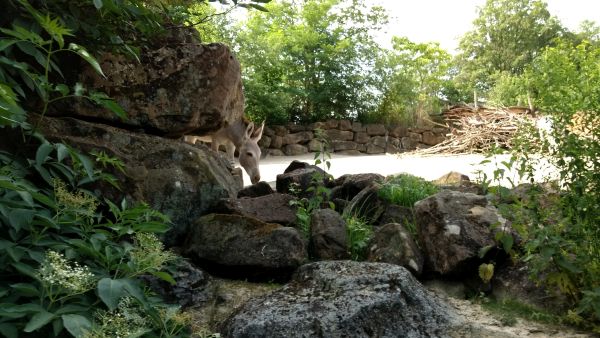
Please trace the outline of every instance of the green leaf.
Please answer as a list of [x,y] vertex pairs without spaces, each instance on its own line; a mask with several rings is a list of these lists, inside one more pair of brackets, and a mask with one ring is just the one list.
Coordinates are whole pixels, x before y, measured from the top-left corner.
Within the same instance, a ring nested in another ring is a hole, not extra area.
[[55,86],[55,90],[61,93],[61,95],[65,96],[68,95],[69,91],[69,87],[67,85],[63,84],[59,84]]
[[18,231],[23,228],[27,228],[32,223],[35,212],[34,210],[26,209],[13,209],[9,214],[8,218],[11,226]]
[[67,314],[61,316],[64,326],[67,330],[72,335],[77,338],[82,337],[91,330],[92,324],[89,319],[81,315],[75,314]]
[[99,297],[107,306],[111,311],[117,308],[120,298],[124,295],[125,289],[125,285],[122,280],[118,279],[103,278],[99,281],[97,289]]
[[6,323],[1,323],[0,326],[0,333],[4,335],[5,337],[10,338],[18,338],[18,332],[15,325],[14,324]]
[[513,246],[514,242],[512,235],[508,234],[505,233],[500,239],[503,246],[504,251],[508,253],[510,252]]
[[101,0],[93,0],[93,3],[96,9],[101,9],[103,6],[103,1]]
[[99,74],[106,78],[99,64],[95,58],[84,48],[74,43],[70,43],[69,46],[69,50],[71,50],[79,55],[93,67],[96,71]]
[[93,163],[91,159],[85,155],[75,152],[76,156],[83,166],[86,172],[86,173],[91,180],[94,176]]
[[487,253],[491,249],[495,246],[492,245],[489,245],[485,246],[480,249],[478,254],[479,258],[484,258]]
[[158,278],[159,278],[171,284],[171,285],[175,285],[176,283],[176,282],[172,276],[168,273],[161,271],[157,271],[155,272],[151,272],[151,274]]
[[37,271],[30,266],[30,265],[19,262],[16,262],[11,264],[15,269],[21,273],[26,275],[37,280]]
[[45,163],[48,156],[54,149],[53,145],[49,143],[42,143],[38,148],[36,152],[36,163],[41,164]]
[[21,197],[24,202],[26,202],[26,204],[33,207],[34,206],[33,199],[30,193],[26,191],[16,191]]
[[123,108],[115,101],[111,99],[103,99],[98,101],[102,106],[110,110],[122,120],[127,120],[127,114]]
[[572,262],[568,260],[563,256],[560,256],[556,258],[556,260],[557,264],[562,268],[572,273],[577,274],[581,273],[582,271],[579,267],[575,266]]
[[78,82],[74,85],[73,90],[75,96],[80,96],[84,94],[86,90],[81,83]]
[[12,39],[1,39],[0,42],[0,51],[1,51],[18,42],[18,40]]
[[47,324],[54,318],[54,314],[51,313],[44,310],[35,314],[26,325],[24,331],[25,332],[32,332],[42,327]]
[[20,41],[22,42],[17,42],[16,45],[20,50],[29,55],[33,57],[41,67],[45,68],[46,67],[47,57],[37,48],[32,43],[24,41]]
[[39,296],[39,292],[38,288],[37,288],[31,284],[25,283],[16,283],[18,284],[13,284],[9,286],[22,295],[28,297],[35,297]]

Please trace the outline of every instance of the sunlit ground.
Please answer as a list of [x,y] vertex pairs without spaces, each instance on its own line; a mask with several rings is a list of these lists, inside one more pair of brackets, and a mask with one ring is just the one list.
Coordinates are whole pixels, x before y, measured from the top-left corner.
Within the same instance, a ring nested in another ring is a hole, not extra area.
[[[377,173],[384,176],[401,173],[409,173],[430,180],[434,180],[451,171],[455,171],[469,176],[472,181],[480,181],[485,173],[489,179],[494,179],[494,172],[497,168],[506,169],[502,162],[510,159],[510,155],[498,155],[489,159],[492,162],[481,164],[485,159],[484,155],[475,154],[463,155],[430,155],[424,156],[411,153],[396,155],[373,155],[353,156],[332,154],[330,173],[336,178],[344,174]],[[299,156],[283,156],[279,157],[273,156],[262,159],[260,164],[261,180],[274,184],[277,175],[282,173],[293,160],[298,160],[313,164],[315,155],[307,154]],[[517,184],[526,180],[520,180],[517,171],[513,169],[512,171],[505,171],[504,178],[500,181],[503,186],[511,187],[511,181]],[[537,166],[535,180],[539,182],[554,172],[547,163]],[[250,180],[244,171],[244,185],[251,185]]]

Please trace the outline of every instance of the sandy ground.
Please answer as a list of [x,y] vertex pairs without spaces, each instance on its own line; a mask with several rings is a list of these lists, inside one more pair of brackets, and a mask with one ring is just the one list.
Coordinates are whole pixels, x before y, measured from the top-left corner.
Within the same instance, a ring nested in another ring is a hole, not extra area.
[[[332,154],[330,173],[336,178],[345,174],[372,173],[378,173],[384,176],[401,173],[409,173],[430,180],[434,180],[451,171],[456,171],[469,176],[472,181],[478,181],[484,172],[489,177],[493,177],[493,172],[498,166],[502,167],[501,162],[509,160],[509,155],[500,155],[493,157],[490,163],[480,164],[486,158],[480,154],[460,155],[447,155],[425,156],[413,153],[405,153],[398,155],[369,155],[353,156]],[[282,173],[293,160],[298,160],[313,164],[315,159],[313,153],[299,156],[271,156],[261,160],[260,164],[261,180],[273,184],[276,180],[276,176]],[[542,167],[537,179],[541,180],[542,176],[546,175],[552,170]],[[519,182],[518,175],[514,172],[506,174],[515,182]],[[249,178],[244,171],[244,186],[251,184]],[[508,186],[509,182],[506,178],[501,184]]]

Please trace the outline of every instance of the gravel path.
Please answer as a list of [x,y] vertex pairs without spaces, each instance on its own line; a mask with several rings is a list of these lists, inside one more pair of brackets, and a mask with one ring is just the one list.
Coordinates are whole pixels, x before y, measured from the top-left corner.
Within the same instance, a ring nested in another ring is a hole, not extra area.
[[[434,180],[451,171],[456,171],[469,176],[473,182],[481,176],[476,172],[480,170],[489,177],[493,177],[493,172],[501,161],[509,160],[509,155],[499,155],[492,158],[492,163],[480,164],[486,157],[479,154],[457,155],[447,155],[425,156],[413,153],[405,153],[398,155],[367,155],[353,156],[332,154],[330,174],[336,177],[346,174],[371,173],[378,173],[385,176],[405,172],[430,180]],[[299,156],[270,156],[260,161],[261,180],[271,183],[276,182],[276,176],[282,173],[292,160],[298,160],[313,164],[315,155],[308,154]],[[250,185],[249,178],[244,171],[244,185]],[[518,182],[516,174],[512,173],[510,178]],[[541,179],[542,175],[550,171],[546,169],[537,177]],[[509,185],[508,180],[504,180],[502,185]]]

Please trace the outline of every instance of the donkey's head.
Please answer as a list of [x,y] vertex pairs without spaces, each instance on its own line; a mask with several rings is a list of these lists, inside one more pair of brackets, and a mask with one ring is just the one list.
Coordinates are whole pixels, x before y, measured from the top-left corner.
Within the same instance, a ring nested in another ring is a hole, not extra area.
[[264,125],[264,120],[262,124],[258,129],[254,129],[254,123],[250,122],[246,129],[241,148],[239,150],[239,163],[245,170],[251,179],[252,185],[260,181],[259,160],[261,156],[261,150],[257,143],[262,136]]

